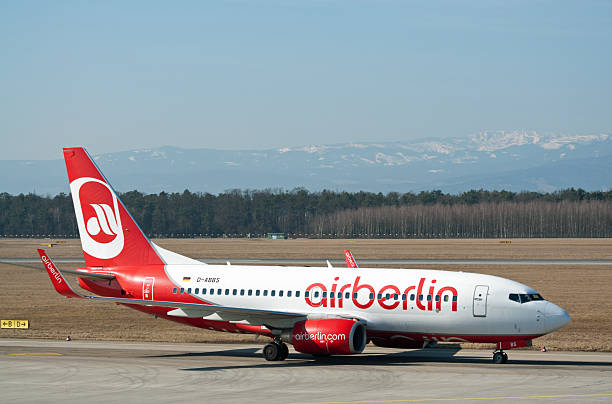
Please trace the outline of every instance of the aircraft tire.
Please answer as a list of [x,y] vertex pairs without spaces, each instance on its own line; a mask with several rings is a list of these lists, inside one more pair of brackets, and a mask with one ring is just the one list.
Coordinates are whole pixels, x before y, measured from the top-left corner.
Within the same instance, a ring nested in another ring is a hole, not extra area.
[[281,346],[275,343],[268,343],[263,349],[263,354],[264,358],[268,361],[276,361],[280,359],[281,355]]
[[493,362],[496,364],[500,364],[504,363],[504,353],[502,352],[495,352],[493,355]]
[[287,359],[288,355],[289,355],[289,351],[288,347],[285,343],[281,343],[280,346],[280,355],[279,360],[283,360]]

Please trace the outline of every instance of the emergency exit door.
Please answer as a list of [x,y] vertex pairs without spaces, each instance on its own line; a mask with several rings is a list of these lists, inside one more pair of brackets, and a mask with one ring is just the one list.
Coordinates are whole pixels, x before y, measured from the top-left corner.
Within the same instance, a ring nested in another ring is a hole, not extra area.
[[473,299],[473,316],[478,317],[486,317],[487,309],[487,296],[489,287],[485,285],[479,285],[475,287]]

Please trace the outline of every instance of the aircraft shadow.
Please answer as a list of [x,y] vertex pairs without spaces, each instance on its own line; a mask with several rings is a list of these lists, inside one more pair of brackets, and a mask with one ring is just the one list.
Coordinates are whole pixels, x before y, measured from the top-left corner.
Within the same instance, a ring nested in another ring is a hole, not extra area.
[[612,367],[612,362],[570,361],[538,360],[513,359],[510,353],[510,359],[506,365],[494,365],[490,357],[474,356],[454,356],[459,349],[446,349],[442,350],[434,349],[400,352],[385,354],[376,353],[368,354],[361,354],[357,356],[343,356],[315,357],[311,355],[292,352],[287,360],[276,362],[267,362],[261,356],[259,347],[199,353],[188,353],[173,355],[162,355],[157,357],[247,357],[259,359],[263,362],[223,366],[214,366],[180,369],[186,371],[210,371],[240,369],[249,369],[283,367],[287,368],[317,366],[412,366],[424,363],[471,364],[482,364],[498,366],[514,366],[518,365],[539,366],[572,366],[581,367],[585,366]]

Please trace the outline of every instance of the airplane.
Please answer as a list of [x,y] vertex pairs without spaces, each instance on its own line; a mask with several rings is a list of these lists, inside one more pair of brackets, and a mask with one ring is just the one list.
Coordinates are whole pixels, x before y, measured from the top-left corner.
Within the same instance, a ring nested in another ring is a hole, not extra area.
[[[66,297],[121,304],[159,317],[197,327],[220,331],[261,335],[272,338],[263,348],[264,359],[271,361],[285,360],[289,355],[288,342],[298,352],[319,356],[360,354],[369,342],[381,347],[400,348],[421,348],[432,342],[472,342],[497,344],[492,359],[496,363],[508,362],[507,350],[531,345],[531,340],[554,331],[569,323],[570,315],[560,307],[546,300],[534,288],[500,277],[474,273],[421,269],[357,268],[306,267],[209,265],[164,249],[148,239],[88,153],[82,147],[67,147],[63,151],[86,266],[75,270],[59,270],[42,248],[38,252],[56,291]],[[92,294],[79,293],[66,280],[64,273],[77,274],[80,286]]]

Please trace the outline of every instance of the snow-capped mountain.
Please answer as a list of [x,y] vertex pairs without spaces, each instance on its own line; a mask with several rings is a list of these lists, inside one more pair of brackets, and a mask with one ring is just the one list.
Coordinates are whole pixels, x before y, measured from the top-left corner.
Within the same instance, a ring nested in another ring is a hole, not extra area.
[[[612,188],[608,173],[612,167],[612,136],[607,134],[569,135],[547,134],[522,131],[496,131],[455,138],[400,142],[312,145],[264,150],[239,150],[185,149],[174,147],[135,150],[95,155],[95,160],[119,191],[136,189],[143,192],[178,191],[188,190],[215,193],[229,189],[304,188],[311,190],[331,189],[352,191],[401,192],[440,189],[446,192],[460,192],[471,189],[493,189],[547,191],[572,187],[580,187],[591,190]],[[68,192],[63,163],[59,161],[0,161],[2,180],[0,192],[35,192],[40,194]]]

